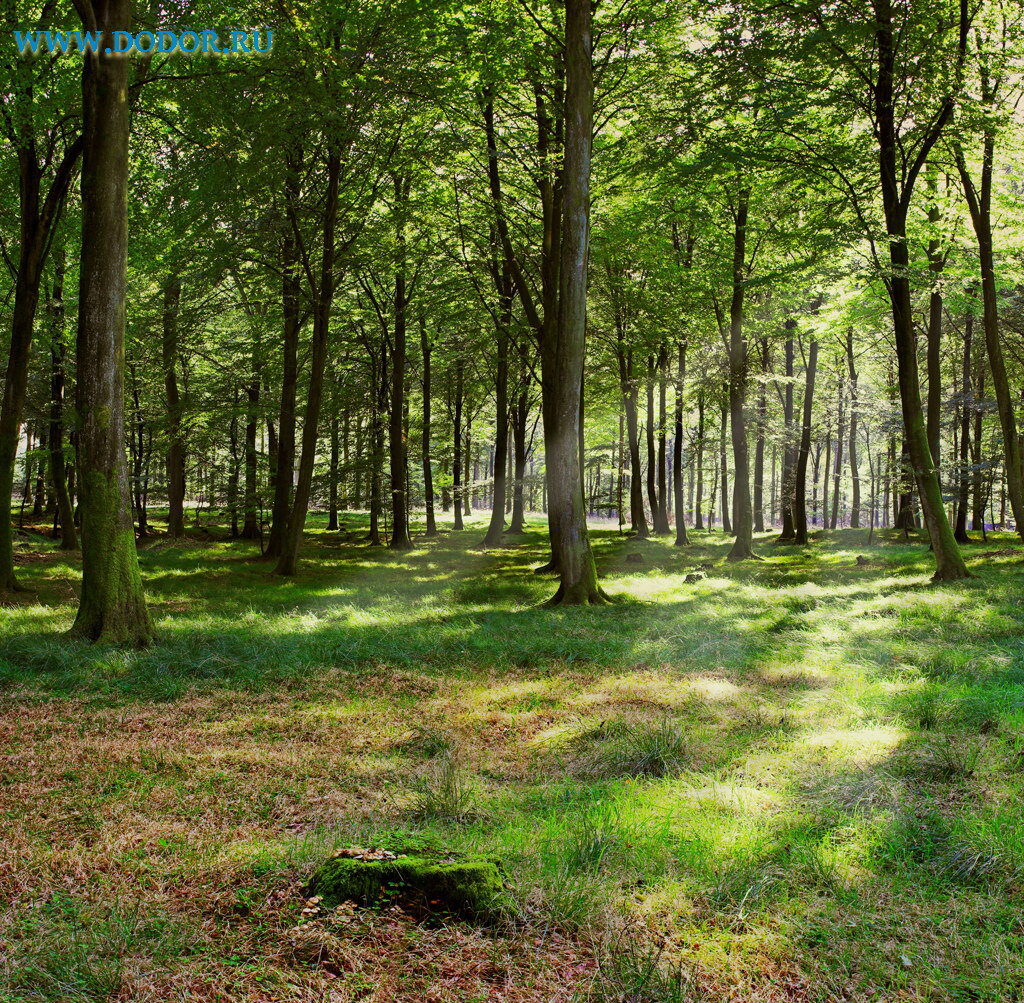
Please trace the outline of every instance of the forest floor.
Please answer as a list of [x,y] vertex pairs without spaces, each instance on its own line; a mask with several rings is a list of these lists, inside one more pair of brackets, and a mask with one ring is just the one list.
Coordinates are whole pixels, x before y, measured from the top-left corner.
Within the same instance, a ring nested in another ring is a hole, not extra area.
[[[481,550],[482,521],[399,555],[365,546],[360,516],[347,517],[347,531],[328,534],[314,518],[296,580],[273,578],[248,545],[201,531],[180,545],[155,537],[140,552],[160,642],[145,652],[88,647],[61,637],[73,618],[80,563],[40,537],[18,546],[25,593],[0,612],[0,1000],[101,1001],[631,1001],[1020,1000],[1024,991],[1024,550],[1004,535],[965,548],[975,579],[947,587],[930,585],[927,547],[854,530],[824,535],[806,550],[758,540],[763,561],[729,566],[720,534],[698,534],[693,548],[624,540],[608,529],[593,534],[605,587],[621,601],[599,609],[537,609],[555,586],[530,570],[546,558],[541,522],[506,550]],[[393,908],[303,916],[305,881],[335,846],[479,848],[503,857],[509,885],[506,921],[486,927],[448,919],[424,924]],[[687,585],[683,576],[703,564],[707,577]]]

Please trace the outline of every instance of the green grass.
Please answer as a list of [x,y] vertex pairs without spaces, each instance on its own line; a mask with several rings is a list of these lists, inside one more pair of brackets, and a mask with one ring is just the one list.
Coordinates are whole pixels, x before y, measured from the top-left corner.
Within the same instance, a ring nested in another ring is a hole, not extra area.
[[[157,538],[139,553],[160,637],[153,649],[126,652],[67,641],[80,565],[42,540],[23,547],[21,577],[36,593],[0,609],[0,818],[8,835],[0,846],[0,1000],[315,999],[484,999],[505,972],[505,1000],[549,999],[556,990],[583,1000],[1014,1000],[1024,994],[1024,832],[1020,822],[1024,752],[1024,551],[1005,535],[965,549],[975,579],[932,586],[926,545],[849,531],[826,535],[806,550],[757,541],[762,561],[730,566],[720,534],[699,534],[689,549],[594,530],[599,567],[614,606],[565,610],[539,608],[555,586],[530,570],[547,557],[540,524],[508,549],[481,551],[482,521],[398,555],[324,531],[314,518],[298,577],[279,580],[248,546],[207,534],[176,546]],[[503,929],[425,928],[411,919],[304,917],[303,881],[333,846],[462,848],[502,856],[510,879]],[[709,562],[706,578],[688,586],[683,576]]]

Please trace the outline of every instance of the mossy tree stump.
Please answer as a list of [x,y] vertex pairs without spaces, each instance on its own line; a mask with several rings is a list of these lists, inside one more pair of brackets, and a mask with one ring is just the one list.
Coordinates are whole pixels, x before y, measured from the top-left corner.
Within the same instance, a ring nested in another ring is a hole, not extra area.
[[423,850],[395,851],[351,848],[337,851],[316,870],[310,883],[310,894],[319,896],[323,905],[329,908],[350,900],[365,905],[395,902],[425,913],[449,912],[470,917],[479,917],[494,913],[503,888],[502,875],[496,859],[453,853],[435,853]]

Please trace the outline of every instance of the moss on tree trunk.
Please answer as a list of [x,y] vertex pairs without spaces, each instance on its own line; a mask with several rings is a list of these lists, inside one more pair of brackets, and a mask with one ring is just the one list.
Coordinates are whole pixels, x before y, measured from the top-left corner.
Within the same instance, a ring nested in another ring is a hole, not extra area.
[[[127,187],[129,142],[128,59],[103,53],[84,56],[83,93],[85,143],[82,176],[82,244],[77,342],[79,434],[80,508],[82,527],[83,581],[79,608],[71,633],[94,641],[142,645],[152,641],[153,627],[142,590],[132,518],[124,435],[124,339],[127,244]],[[130,29],[129,0],[94,2],[98,26],[107,33],[99,49],[113,48],[111,31]]]

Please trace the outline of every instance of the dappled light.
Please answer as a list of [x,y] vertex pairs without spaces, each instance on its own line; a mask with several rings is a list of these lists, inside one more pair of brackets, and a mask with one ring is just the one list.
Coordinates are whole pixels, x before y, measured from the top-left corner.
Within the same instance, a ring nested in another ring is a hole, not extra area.
[[[399,555],[334,540],[313,525],[304,575],[284,584],[228,541],[151,548],[141,553],[160,640],[150,650],[70,649],[54,637],[72,615],[76,565],[50,549],[21,570],[36,594],[1,609],[4,697],[6,742],[16,739],[28,758],[9,760],[4,797],[11,821],[4,889],[64,886],[66,875],[107,871],[110,900],[131,901],[170,938],[193,928],[187,956],[167,947],[166,979],[185,966],[213,977],[222,969],[201,915],[241,950],[285,922],[291,905],[267,907],[272,890],[337,845],[426,845],[497,854],[507,862],[511,902],[580,935],[613,913],[642,939],[660,932],[663,956],[701,982],[760,1000],[782,974],[807,992],[817,978],[922,992],[940,973],[988,999],[1019,958],[1019,926],[982,920],[1016,888],[1024,865],[1016,736],[1024,718],[1016,692],[1024,676],[1015,576],[1024,548],[960,586],[929,585],[926,546],[883,538],[869,549],[861,531],[839,533],[799,556],[786,552],[747,569],[723,563],[728,541],[701,534],[702,559],[716,564],[697,584],[683,582],[693,556],[651,540],[652,568],[606,575],[609,590],[633,599],[599,611],[539,609],[548,586],[530,571],[545,552],[539,535],[515,551],[463,552],[480,527],[472,526]],[[41,914],[58,937],[68,909],[93,909],[74,887]],[[609,531],[593,531],[597,561],[612,568],[629,543]],[[6,932],[15,947],[29,930],[19,919]],[[292,963],[281,955],[270,969],[286,980]],[[979,964],[982,957],[1002,959],[1002,970]]]

